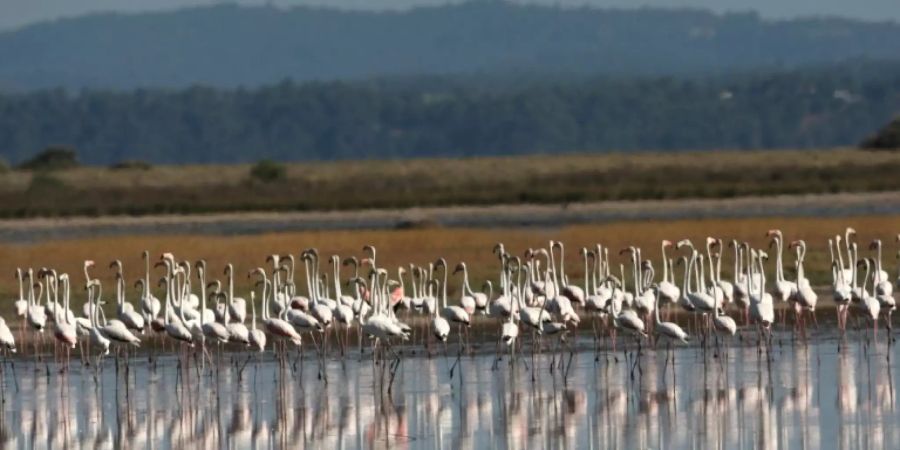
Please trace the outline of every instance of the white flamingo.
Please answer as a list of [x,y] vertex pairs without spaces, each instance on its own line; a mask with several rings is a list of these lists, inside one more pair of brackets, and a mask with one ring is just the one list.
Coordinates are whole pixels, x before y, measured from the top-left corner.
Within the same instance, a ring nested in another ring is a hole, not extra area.
[[[791,242],[789,248],[797,247],[797,256],[796,267],[797,271],[796,292],[794,300],[799,307],[808,311],[815,321],[815,310],[817,303],[817,295],[811,286],[809,280],[805,277],[804,263],[807,249],[805,241],[801,240]],[[805,324],[801,321],[801,325],[805,328]]]
[[565,251],[564,244],[559,241],[551,241],[551,247],[555,244],[560,250],[559,275],[560,286],[561,286],[560,294],[568,298],[570,302],[578,304],[583,307],[585,303],[585,297],[587,292],[577,285],[569,283],[567,274],[564,269]]
[[262,304],[262,321],[267,331],[275,337],[289,341],[296,346],[300,346],[302,342],[301,336],[289,322],[277,317],[270,317],[269,313],[270,309],[268,296],[266,295],[267,277],[264,269],[259,267],[250,272],[250,275],[257,273],[261,276],[262,292],[261,298]]
[[783,236],[781,230],[775,229],[767,231],[767,237],[773,238],[769,246],[776,245],[776,270],[775,275],[776,277],[773,291],[775,299],[781,302],[788,302],[796,296],[797,292],[797,287],[796,283],[785,279],[783,267]]
[[143,316],[134,310],[133,306],[125,300],[125,282],[121,260],[115,260],[111,263],[110,268],[116,267],[117,271],[117,317],[131,330],[143,333],[145,326],[145,321]]
[[251,316],[251,327],[249,331],[249,339],[251,347],[256,349],[260,352],[265,351],[266,341],[266,335],[261,329],[257,329],[256,322],[255,297],[255,292],[251,290],[250,294]]
[[671,272],[671,281],[669,277],[670,272],[669,261],[666,255],[666,248],[674,245],[670,240],[662,240],[661,249],[663,268],[662,280],[658,284],[660,299],[663,303],[676,303],[681,295],[681,291],[674,282],[675,274]]

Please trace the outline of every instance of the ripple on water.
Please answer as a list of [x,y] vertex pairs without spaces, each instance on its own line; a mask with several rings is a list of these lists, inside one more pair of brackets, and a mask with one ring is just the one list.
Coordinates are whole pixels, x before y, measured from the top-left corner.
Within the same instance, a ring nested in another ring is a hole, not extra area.
[[226,361],[216,373],[199,376],[193,361],[181,370],[176,357],[161,358],[153,369],[144,357],[131,360],[127,384],[123,366],[117,375],[113,360],[106,360],[95,382],[93,369],[74,364],[68,375],[42,366],[36,372],[30,360],[15,361],[15,380],[11,366],[5,364],[0,437],[8,448],[235,448],[450,448],[625,448],[899,448],[900,438],[894,388],[896,346],[867,344],[855,338],[838,351],[838,339],[822,335],[809,345],[791,344],[789,336],[779,338],[768,361],[754,346],[733,347],[718,357],[697,347],[678,349],[667,367],[664,351],[646,350],[631,378],[630,355],[601,355],[597,363],[592,352],[576,353],[565,379],[560,370],[549,371],[551,356],[523,357],[512,367],[505,361],[492,371],[493,355],[464,356],[452,380],[446,358],[406,357],[401,364],[391,393],[376,383],[381,373],[369,357],[327,363],[328,384],[317,379],[316,359],[300,360],[295,373],[290,363],[282,367],[269,356],[249,362],[241,375]]

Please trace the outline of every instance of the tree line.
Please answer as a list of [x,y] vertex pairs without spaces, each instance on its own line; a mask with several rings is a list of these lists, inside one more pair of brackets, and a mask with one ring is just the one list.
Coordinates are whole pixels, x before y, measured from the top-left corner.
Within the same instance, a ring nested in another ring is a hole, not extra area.
[[166,163],[248,162],[268,159],[285,161],[525,154],[565,152],[737,148],[807,148],[855,145],[892,119],[900,109],[900,63],[855,62],[842,65],[772,73],[738,74],[705,78],[677,77],[627,78],[559,78],[431,77],[382,79],[356,82],[285,82],[260,88],[217,89],[200,86],[177,90],[139,89],[125,92],[88,90],[72,93],[61,89],[0,96],[0,155],[13,164],[21,163],[51,145],[75,149],[82,163],[113,164],[123,161]]

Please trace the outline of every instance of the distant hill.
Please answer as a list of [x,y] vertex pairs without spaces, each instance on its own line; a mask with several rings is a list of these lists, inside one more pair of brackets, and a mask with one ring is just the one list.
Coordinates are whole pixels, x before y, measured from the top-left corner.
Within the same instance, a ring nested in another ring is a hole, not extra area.
[[267,158],[282,160],[318,160],[492,155],[639,150],[813,148],[855,145],[900,113],[900,63],[856,63],[781,72],[707,77],[600,78],[567,81],[541,80],[505,81],[488,77],[435,77],[344,82],[285,82],[252,89],[218,89],[202,87],[179,89],[139,89],[127,92],[81,91],[75,95],[61,89],[0,96],[0,155],[10,163],[24,162],[46,147],[59,146],[77,149],[79,160],[89,164],[109,164],[129,160],[163,163],[247,162]]
[[300,7],[287,10],[227,5],[131,15],[101,14],[40,24],[0,34],[0,90],[22,90],[51,87],[84,88],[182,87],[194,84],[222,87],[253,86],[289,79],[298,80],[360,79],[375,76],[430,74],[496,74],[513,73],[639,75],[674,75],[719,73],[753,69],[786,69],[811,64],[829,64],[856,58],[900,59],[900,25],[837,19],[766,21],[751,13],[719,15],[696,10],[626,10],[562,9],[546,6],[525,6],[492,1],[413,9],[405,12],[360,12]]

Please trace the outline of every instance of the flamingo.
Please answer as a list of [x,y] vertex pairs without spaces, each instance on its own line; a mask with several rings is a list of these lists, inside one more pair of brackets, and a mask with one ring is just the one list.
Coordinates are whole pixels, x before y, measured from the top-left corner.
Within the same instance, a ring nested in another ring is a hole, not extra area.
[[[852,291],[850,283],[843,279],[844,272],[841,264],[837,261],[832,261],[832,276],[833,280],[832,287],[832,294],[834,299],[838,306],[837,311],[837,317],[839,329],[843,331],[845,328],[845,315],[852,298]],[[828,243],[831,244],[831,239]]]
[[[714,311],[717,305],[716,299],[706,291],[703,264],[703,255],[699,254],[690,241],[685,239],[676,244],[676,248],[689,247],[691,251],[688,261],[688,267],[686,276],[694,275],[697,286],[697,290],[693,291],[689,291],[689,284],[685,283],[685,294],[688,300],[698,313],[705,315]],[[696,265],[699,261],[699,267]]]
[[[774,305],[772,295],[766,292],[765,285],[766,280],[762,260],[764,259],[755,251],[748,251],[747,275],[746,280],[748,292],[750,293],[750,316],[757,324],[759,331],[769,333],[771,327],[774,322]],[[757,286],[758,290],[755,291],[751,289],[754,283],[750,282],[758,274],[760,282]],[[754,275],[754,270],[757,270],[754,265],[758,267],[758,273]]]
[[92,345],[99,348],[100,351],[97,357],[97,365],[99,365],[100,359],[108,354],[111,341],[107,338],[98,324],[99,320],[99,314],[100,308],[95,304],[94,293],[94,287],[99,285],[99,280],[92,280],[93,282],[86,287],[88,294],[88,300],[90,315],[89,314],[90,326],[88,332],[89,340]]
[[[797,308],[798,318],[803,309],[809,311],[815,322],[815,310],[817,302],[817,295],[811,286],[809,280],[805,277],[804,264],[806,253],[806,243],[802,240],[792,241],[788,248],[797,248],[797,258],[796,265],[797,271],[796,292],[793,300]],[[801,319],[801,328],[805,331],[805,325]]]
[[[329,307],[327,299],[323,299],[319,297],[318,280],[318,266],[317,251],[314,249],[309,249],[300,256],[305,266],[311,307],[310,311],[312,315],[321,325],[325,330],[329,327],[333,320],[333,309]],[[310,264],[314,265],[310,273]]]
[[254,274],[259,274],[261,278],[262,290],[261,298],[262,304],[262,321],[267,331],[275,337],[287,340],[299,347],[302,341],[300,334],[294,328],[291,324],[281,318],[269,316],[269,299],[266,294],[267,278],[265,270],[259,267],[249,272],[248,277]]
[[559,274],[561,287],[560,294],[568,298],[570,302],[578,304],[583,307],[585,303],[585,297],[587,292],[577,285],[569,284],[567,275],[564,269],[565,252],[564,245],[561,241],[551,241],[551,248],[554,244],[559,248],[560,252]]
[[125,282],[121,260],[116,259],[110,264],[110,268],[117,267],[117,316],[128,329],[143,333],[145,326],[145,321],[143,316],[136,312],[131,304],[125,300]]
[[[519,297],[518,319],[520,323],[523,323],[531,327],[540,333],[542,329],[542,323],[552,321],[550,314],[545,309],[524,304],[523,299]],[[531,262],[521,265],[519,258],[515,256],[514,260],[519,270],[518,274],[520,285],[519,292],[523,293],[528,290],[525,289],[524,282],[521,278],[524,277],[526,280],[530,278]]]
[[[235,321],[231,321],[232,315],[235,311],[246,315],[246,301],[242,298],[234,298],[233,264],[227,263],[224,273],[228,279],[227,305],[225,313],[225,327],[228,333],[229,338],[229,342],[240,344],[249,345],[249,331],[243,323],[243,320]],[[235,307],[235,302],[239,300],[241,306]]]
[[[27,319],[33,330],[42,333],[46,326],[46,319],[47,317],[44,308],[38,303],[38,299],[43,296],[43,284],[39,283],[33,283],[34,277],[33,269],[29,268],[28,270],[29,286],[29,307],[27,313]],[[35,296],[34,287],[37,286],[42,290],[37,297]]]
[[[139,346],[141,340],[133,334],[131,330],[137,330],[135,326],[129,327],[127,323],[120,319],[112,319],[100,328],[104,335],[111,340],[117,343],[124,344],[129,344],[135,346]],[[124,302],[124,280],[121,276],[117,276],[117,295],[119,298],[118,302]],[[135,314],[132,309],[126,316],[136,320],[132,325],[141,324],[143,319],[140,315]],[[99,280],[94,280],[94,287],[99,288]],[[95,305],[94,309],[100,309],[99,313],[102,314],[102,309]],[[99,304],[99,295],[97,298]]]
[[734,301],[742,311],[744,316],[745,326],[749,321],[749,294],[747,282],[745,279],[746,275],[741,267],[743,259],[743,250],[736,240],[729,241],[729,247],[734,248],[734,269],[733,267],[732,297]]
[[776,246],[776,277],[773,291],[775,295],[775,299],[781,302],[787,302],[795,297],[797,293],[797,287],[796,283],[785,279],[783,268],[783,236],[781,230],[773,229],[767,232],[766,236],[773,238],[769,246]]
[[[680,326],[673,322],[665,322],[661,321],[659,311],[659,304],[661,296],[660,292],[659,285],[655,284],[651,286],[656,293],[654,313],[655,323],[653,330],[656,335],[665,339],[667,343],[667,349],[666,362],[664,368],[668,365],[669,355],[672,351],[672,344],[675,340],[684,343],[688,343],[689,336]],[[673,371],[674,369],[674,360],[673,362]],[[674,358],[674,353],[672,357]]]
[[18,282],[19,292],[18,298],[14,302],[16,316],[20,317],[24,319],[26,315],[29,304],[28,300],[24,296],[24,276],[23,272],[21,268],[16,268],[16,277]]
[[730,304],[734,301],[734,285],[730,282],[721,278],[721,269],[723,257],[723,242],[721,239],[717,239],[716,245],[719,250],[714,254],[715,260],[715,281],[719,288],[723,293],[724,297],[724,301]]
[[891,316],[896,307],[896,302],[893,296],[893,285],[889,279],[887,272],[882,269],[882,241],[876,238],[870,245],[870,249],[878,251],[875,260],[875,265],[873,281],[874,288],[873,289],[874,295],[881,305],[881,309],[887,311],[886,327],[891,330]]
[[661,249],[663,268],[663,272],[662,279],[658,285],[660,300],[665,303],[676,303],[681,295],[681,291],[674,282],[675,277],[673,272],[671,275],[671,281],[669,278],[669,265],[666,253],[666,248],[674,245],[670,240],[662,240]]
[[726,295],[719,282],[716,275],[716,255],[721,256],[720,253],[712,254],[712,248],[718,245],[718,240],[712,237],[707,237],[706,242],[706,255],[709,262],[709,274],[711,283],[709,286],[701,285],[701,288],[707,291],[715,299],[716,307],[722,307],[726,300]]
[[[432,319],[431,328],[434,337],[441,342],[446,342],[449,336],[450,330],[450,323],[441,315],[441,311],[437,308],[435,308]],[[434,285],[436,290],[439,283],[438,280],[431,280],[430,284]]]
[[166,290],[164,314],[165,320],[165,330],[168,336],[177,342],[186,343],[189,347],[193,347],[193,336],[191,332],[185,325],[186,321],[183,314],[184,308],[179,308],[180,314],[170,314],[170,305],[172,305],[173,301],[174,282],[173,277],[176,270],[173,266],[172,259],[168,258],[164,256],[162,262],[157,264],[164,264],[166,267],[165,277],[160,280],[160,284],[165,284]]
[[150,256],[149,251],[142,251],[142,258],[145,263],[145,276],[143,280],[137,280],[140,282],[142,289],[140,306],[146,322],[154,320],[159,314],[162,308],[160,300],[150,292]]
[[[231,337],[228,328],[224,325],[215,321],[206,321],[206,314],[201,314],[200,325],[202,331],[204,346],[206,338],[220,345],[228,343]],[[207,299],[205,273],[206,275],[206,261],[202,260],[197,262],[196,269],[199,282],[201,289],[201,310],[205,312]]]
[[74,325],[68,321],[68,315],[64,312],[69,310],[69,303],[70,295],[68,274],[61,274],[58,278],[58,282],[62,283],[63,287],[64,306],[61,312],[57,306],[55,313],[54,330],[54,336],[62,345],[68,349],[75,349],[77,342],[77,331]]
[[460,262],[455,268],[453,274],[463,272],[463,283],[460,292],[460,304],[468,316],[474,315],[477,305],[476,298],[468,294],[468,271],[464,262]]
[[1,346],[12,353],[16,353],[17,350],[14,336],[12,332],[4,319],[0,316],[0,346]]
[[[638,347],[640,353],[641,338],[646,338],[645,323],[632,309],[622,309],[622,302],[611,302],[610,313],[612,319],[613,325],[616,330],[622,331],[635,337]],[[614,291],[622,288],[622,282],[610,274],[606,279],[612,282]],[[613,339],[613,351],[615,351],[615,339]],[[624,270],[620,265],[620,271]]]
[[249,339],[251,347],[256,348],[259,352],[263,352],[265,350],[266,342],[266,335],[261,329],[257,329],[256,322],[255,297],[255,292],[251,290],[250,294],[251,316],[251,328],[249,331]]
[[[471,325],[469,313],[464,307],[457,305],[447,305],[447,283],[448,271],[445,258],[439,258],[434,264],[434,269],[436,272],[439,268],[443,268],[444,278],[441,284],[442,294],[441,293],[442,308],[441,315],[445,317],[449,320],[461,326],[464,325],[467,327]],[[472,301],[472,308],[474,311],[474,298]],[[461,300],[465,298],[465,295],[461,295]]]
[[[862,264],[865,265],[865,276],[864,276],[860,293],[861,297],[860,304],[860,309],[866,317],[872,321],[873,327],[873,336],[877,338],[877,327],[880,310],[880,302],[873,296],[868,293],[867,285],[871,274],[870,274],[873,263],[868,259],[861,259],[858,264]],[[856,259],[856,250],[854,246],[854,259]]]

